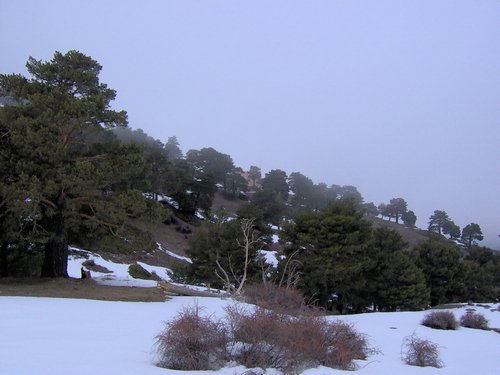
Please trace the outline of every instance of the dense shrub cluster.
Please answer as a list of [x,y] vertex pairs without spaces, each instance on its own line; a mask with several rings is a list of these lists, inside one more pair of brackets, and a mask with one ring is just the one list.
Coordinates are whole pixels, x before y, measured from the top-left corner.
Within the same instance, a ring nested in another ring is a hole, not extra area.
[[287,374],[298,374],[305,369],[322,365],[347,370],[355,369],[354,359],[365,359],[374,352],[370,347],[365,336],[356,331],[352,325],[339,321],[331,321],[316,315],[305,315],[291,316],[257,307],[247,310],[237,306],[227,308],[227,324],[200,315],[199,309],[193,308],[185,310],[165,327],[165,331],[157,337],[160,360],[159,365],[163,367],[185,370],[208,370],[223,366],[226,361],[234,361],[249,368],[277,368]]
[[273,311],[286,313],[290,315],[302,315],[307,312],[313,313],[312,307],[306,305],[304,296],[298,289],[294,288],[279,287],[279,286],[273,283],[266,283],[264,284],[251,284],[246,286],[243,291],[242,300],[247,303],[256,305],[263,308],[273,310]]
[[213,370],[222,367],[227,360],[229,339],[226,328],[222,323],[215,321],[209,317],[202,316],[199,306],[195,306],[182,310],[176,318],[166,324],[164,331],[156,338],[157,347],[160,360],[158,364],[161,367],[179,370],[186,370],[190,371],[199,370]]
[[469,328],[487,330],[489,329],[488,321],[483,314],[472,312],[468,312],[460,318],[460,325],[464,327]]
[[403,342],[402,359],[406,364],[414,366],[427,367],[429,366],[438,368],[443,367],[443,363],[439,357],[439,350],[438,345],[428,340],[422,339],[414,335],[405,338]]
[[448,311],[433,311],[425,316],[422,322],[422,325],[432,328],[437,329],[450,330],[455,330],[459,326],[453,313]]

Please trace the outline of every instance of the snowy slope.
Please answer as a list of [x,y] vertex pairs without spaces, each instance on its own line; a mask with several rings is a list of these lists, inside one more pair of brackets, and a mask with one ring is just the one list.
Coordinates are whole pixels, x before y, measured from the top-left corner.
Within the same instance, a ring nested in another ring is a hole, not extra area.
[[[163,329],[163,322],[172,318],[185,306],[191,306],[196,303],[205,308],[207,313],[222,317],[224,313],[224,307],[231,303],[230,299],[210,298],[176,297],[164,303],[141,303],[22,297],[0,297],[0,374],[14,375],[116,374],[124,375],[141,374],[182,374],[183,372],[162,369],[155,367],[154,337]],[[396,313],[376,313],[335,317],[353,323],[360,332],[367,334],[371,342],[381,353],[370,357],[367,361],[358,361],[360,368],[357,373],[366,375],[427,374],[478,374],[487,375],[500,373],[500,334],[492,331],[481,331],[464,328],[454,331],[440,331],[421,326],[420,322],[427,312],[400,312]],[[413,333],[422,338],[428,339],[440,345],[440,351],[445,367],[440,369],[411,367],[403,364],[400,358],[402,340]],[[154,281],[133,279],[128,273],[128,264],[119,264],[107,261],[92,253],[86,253],[94,262],[107,268],[111,273],[93,272],[93,279],[100,283],[113,285],[156,286]],[[490,326],[500,328],[500,303],[487,308],[480,306],[473,307],[490,319]],[[190,372],[190,374],[223,375],[243,374],[247,370],[240,366],[227,368],[214,372]],[[70,256],[68,268],[70,276],[79,277],[81,264],[86,259]],[[314,375],[340,374],[345,372],[324,368],[306,370],[303,374]],[[170,270],[140,263],[145,268],[168,280]],[[465,313],[466,307],[452,310],[457,319]],[[268,370],[266,374],[280,374],[275,370]]]
[[[179,374],[183,372],[161,369],[154,366],[155,357],[153,347],[154,337],[162,329],[164,321],[170,319],[184,306],[189,306],[196,302],[208,312],[222,317],[224,307],[231,301],[217,298],[176,297],[164,303],[139,303],[21,297],[0,297],[0,374],[53,374],[118,374],[122,375],[143,374]],[[383,354],[372,356],[366,361],[359,361],[359,374],[469,374],[497,374],[500,367],[500,334],[490,331],[480,331],[462,328],[456,331],[442,331],[434,330],[418,325],[426,312],[407,312],[403,313],[376,313],[341,317],[341,319],[354,323],[359,330],[369,335],[373,345],[381,350]],[[425,337],[439,344],[445,367],[440,369],[405,366],[400,359],[401,343],[404,337],[415,333],[421,337]],[[500,312],[477,307],[490,321],[491,326],[500,327]],[[191,372],[191,374],[222,374],[227,375],[242,374],[245,370],[241,366],[212,372]],[[339,374],[344,372],[325,368],[306,370],[307,375]],[[458,319],[465,312],[465,308],[453,310]],[[266,374],[278,374],[275,370]]]

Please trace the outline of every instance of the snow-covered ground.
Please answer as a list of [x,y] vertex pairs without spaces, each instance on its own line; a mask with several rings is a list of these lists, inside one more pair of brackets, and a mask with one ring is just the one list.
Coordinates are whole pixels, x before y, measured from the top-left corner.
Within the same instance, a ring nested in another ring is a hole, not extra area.
[[[162,329],[165,322],[172,318],[183,308],[197,303],[208,314],[223,318],[225,306],[232,303],[229,299],[200,297],[175,297],[163,303],[111,302],[86,300],[22,297],[0,297],[0,374],[14,375],[117,374],[122,375],[181,374],[186,372],[157,368],[155,364],[154,338]],[[500,334],[492,331],[484,331],[461,328],[455,331],[435,330],[419,325],[426,312],[399,312],[395,313],[375,313],[335,317],[353,323],[359,331],[368,335],[371,344],[381,352],[363,361],[358,361],[360,375],[415,374],[491,375],[500,373]],[[402,343],[404,338],[413,334],[439,344],[441,357],[445,367],[438,369],[407,366],[401,360]],[[128,265],[109,262],[95,255],[89,253],[96,263],[109,269],[113,273],[107,274],[93,273],[94,279],[102,283],[117,285],[150,286],[155,285],[154,281],[135,280],[128,275]],[[491,327],[500,328],[500,312],[494,310],[500,308],[500,303],[487,308],[480,306],[472,307],[489,319]],[[230,366],[218,371],[188,372],[192,374],[236,375],[244,373],[248,369]],[[83,258],[71,257],[69,264],[69,274],[78,278]],[[345,372],[321,367],[303,372],[308,375],[340,374]],[[168,270],[142,263],[143,267],[163,277],[168,277]],[[457,319],[465,313],[467,307],[452,310]],[[266,374],[273,375],[280,374],[275,370],[267,370]]]

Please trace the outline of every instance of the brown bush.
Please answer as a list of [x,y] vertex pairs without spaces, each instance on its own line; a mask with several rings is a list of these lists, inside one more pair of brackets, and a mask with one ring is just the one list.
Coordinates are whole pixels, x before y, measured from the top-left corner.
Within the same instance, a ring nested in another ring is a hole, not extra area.
[[467,312],[467,313],[463,315],[460,319],[460,325],[467,328],[479,329],[484,330],[488,330],[489,328],[488,321],[483,314],[471,312]]
[[339,321],[329,322],[324,317],[305,315],[295,317],[258,308],[250,312],[234,306],[228,309],[231,330],[234,342],[233,359],[248,367],[277,368],[288,374],[300,373],[304,369],[321,365],[343,369],[355,369],[353,359],[364,359],[373,351],[369,348],[366,338],[360,334],[350,325]]
[[293,315],[298,315],[306,313],[312,313],[313,309],[305,304],[305,299],[303,294],[299,290],[292,288],[280,287],[271,283],[267,283],[263,284],[253,284],[245,287],[242,294],[242,301],[259,306],[266,309],[270,309],[278,312]]
[[166,324],[164,331],[156,338],[157,347],[160,360],[158,364],[161,367],[179,370],[214,370],[223,366],[227,360],[227,355],[228,337],[226,328],[222,323],[215,321],[209,317],[202,316],[198,306],[194,306],[181,311],[176,318]]
[[233,359],[247,367],[251,368],[256,367],[266,368],[271,367],[278,367],[279,357],[279,349],[276,345],[276,337],[279,335],[282,325],[277,315],[273,312],[268,310],[260,309],[250,312],[239,307],[235,306],[231,306],[226,309],[229,319],[230,330],[234,344],[232,355]]
[[454,330],[459,326],[453,313],[449,311],[433,311],[425,316],[421,324],[430,328],[448,330]]
[[429,366],[439,368],[443,367],[443,364],[439,357],[439,349],[438,345],[428,340],[422,339],[413,334],[410,336],[405,338],[403,342],[402,359],[406,364],[414,366],[427,367]]
[[355,359],[365,359],[371,354],[377,352],[372,348],[370,348],[368,341],[365,335],[359,333],[351,324],[340,321],[334,321],[328,327],[327,335],[329,342],[329,346],[331,349],[328,354],[326,365],[332,367],[338,368],[346,370],[351,370],[355,369],[354,363],[352,361]]

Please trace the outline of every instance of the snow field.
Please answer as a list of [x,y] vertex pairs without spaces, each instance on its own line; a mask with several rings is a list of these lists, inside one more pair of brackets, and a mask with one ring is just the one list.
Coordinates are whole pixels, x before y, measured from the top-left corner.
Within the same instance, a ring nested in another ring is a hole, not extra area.
[[[181,374],[186,372],[156,368],[155,364],[154,338],[164,328],[164,322],[176,316],[177,312],[196,303],[208,314],[217,317],[224,317],[224,307],[231,303],[230,299],[210,298],[176,297],[164,303],[109,302],[85,300],[21,297],[0,297],[0,374],[30,375],[35,374],[59,375],[68,374],[118,374],[122,375],[143,374]],[[356,361],[360,367],[359,374],[497,374],[500,367],[500,335],[492,331],[483,331],[461,328],[456,331],[445,331],[435,330],[419,325],[426,312],[398,312],[394,313],[375,313],[328,318],[344,320],[354,324],[359,331],[368,335],[372,345],[382,352],[362,361]],[[442,369],[412,367],[402,363],[400,357],[402,340],[413,333],[422,338],[426,338],[440,345],[440,355],[445,365]],[[492,327],[500,327],[500,312],[478,307],[473,307],[488,318]],[[230,375],[241,374],[247,370],[240,366],[226,368],[213,372],[189,372],[189,374],[207,374]],[[342,374],[342,371],[321,367],[307,370],[303,374],[312,375]],[[465,312],[466,307],[452,310],[458,319]],[[268,370],[266,374],[279,374],[274,370]]]
[[[157,359],[154,348],[154,340],[164,327],[164,322],[173,319],[183,308],[198,304],[206,314],[216,317],[224,317],[224,308],[232,303],[230,299],[214,298],[175,297],[163,303],[113,302],[87,300],[20,297],[0,297],[0,374],[15,375],[117,374],[121,375],[144,374],[190,374],[239,375],[248,370],[241,366],[229,367],[216,371],[184,372],[158,368],[155,364]],[[435,374],[448,375],[473,374],[491,375],[500,373],[500,334],[492,331],[481,331],[461,327],[455,331],[446,331],[431,329],[420,324],[427,311],[417,312],[375,313],[329,317],[346,321],[353,324],[358,331],[367,335],[372,347],[381,352],[363,361],[356,361],[360,368],[357,373],[366,375],[419,374],[426,375]],[[440,369],[408,366],[401,361],[402,342],[404,338],[413,334],[438,344],[444,367]],[[94,281],[107,285],[156,286],[156,281],[133,279],[128,273],[128,264],[119,264],[107,261],[95,254],[87,254],[96,263],[109,269],[111,273],[92,272]],[[458,320],[470,307],[485,315],[491,327],[500,328],[500,303],[487,308],[480,306],[467,306],[451,310]],[[70,256],[68,270],[70,277],[80,277],[80,269],[85,258]],[[302,374],[311,375],[341,374],[346,372],[323,367],[306,370]],[[140,262],[142,267],[168,280],[170,270]],[[266,370],[267,375],[280,374],[275,369]]]

